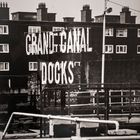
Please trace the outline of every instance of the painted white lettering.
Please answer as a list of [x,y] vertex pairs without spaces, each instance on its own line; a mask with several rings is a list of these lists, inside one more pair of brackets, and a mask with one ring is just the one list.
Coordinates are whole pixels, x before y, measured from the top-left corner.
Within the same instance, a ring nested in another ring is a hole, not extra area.
[[53,32],[49,32],[49,54],[53,54],[54,52],[54,36]]
[[66,73],[66,69],[67,61],[63,62],[62,60],[61,65],[61,70],[62,68],[61,73],[61,83],[64,84],[68,84],[67,79]]
[[56,63],[49,62],[48,64],[44,62],[42,62],[41,68],[42,72],[41,76],[42,80],[42,84],[53,84],[51,83],[60,84],[68,84],[68,83],[72,84],[74,80],[74,76],[73,71],[72,71],[74,67],[74,63],[72,61],[68,62],[67,61],[63,61],[61,62],[54,62]]
[[92,52],[92,48],[90,47],[89,46],[89,28],[87,28],[87,52]]
[[64,31],[63,30],[60,34],[60,52],[65,53],[66,51],[66,32]]
[[43,47],[42,54],[48,54],[48,33],[47,32],[43,32]]
[[70,30],[68,34],[68,39],[67,43],[68,41],[67,46],[67,53],[73,53],[73,48],[72,35],[72,30]]
[[74,53],[79,53],[80,52],[79,43],[80,32],[79,28],[74,28],[73,31],[73,37],[74,35],[73,40],[73,47]]
[[37,45],[37,38],[35,33],[32,33],[32,56],[34,54],[38,54]]
[[[26,54],[29,55],[40,55],[52,54],[59,51],[62,53],[79,53],[83,50],[85,52],[90,52],[92,51],[92,47],[89,46],[89,28],[79,27],[74,27],[67,30],[63,30],[58,33],[50,31],[46,32],[37,33],[27,34],[26,39]],[[59,40],[60,37],[60,42]],[[59,37],[56,37],[57,36]],[[61,48],[58,48],[59,47]]]
[[55,65],[55,80],[56,84],[59,84],[60,82],[60,75],[59,70],[60,72],[60,66],[59,62],[56,62]]
[[47,84],[47,67],[46,63],[42,62],[41,68],[42,72],[41,77],[42,84]]
[[51,61],[48,65],[48,80],[49,84],[52,84],[54,79],[53,76],[53,71],[54,65]]
[[71,60],[68,65],[68,69],[70,76],[68,78],[69,83],[72,84],[74,80],[74,76],[72,70],[74,68],[74,64]]
[[31,36],[28,34],[26,37],[26,54],[29,55],[30,55],[30,50],[31,44],[30,46]]
[[81,47],[81,51],[87,52],[86,51],[86,45],[85,36],[85,32],[84,28],[82,28],[81,35],[81,44],[80,42]]
[[42,54],[43,53],[42,44],[42,37],[40,32],[38,35],[38,45],[37,43],[38,49],[37,48],[38,51],[38,55],[39,53]]

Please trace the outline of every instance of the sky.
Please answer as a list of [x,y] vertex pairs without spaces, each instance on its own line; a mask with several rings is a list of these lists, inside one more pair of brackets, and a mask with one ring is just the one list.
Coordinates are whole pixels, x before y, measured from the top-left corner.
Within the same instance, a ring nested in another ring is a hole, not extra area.
[[[10,13],[15,12],[23,11],[24,12],[36,12],[37,7],[40,2],[46,3],[46,7],[48,8],[48,12],[56,13],[56,20],[59,21],[63,21],[63,17],[75,17],[75,21],[80,21],[81,19],[81,12],[83,5],[88,4],[92,10],[92,17],[103,14],[104,8],[104,1],[106,0],[2,0],[6,2],[7,2],[10,9]],[[131,14],[138,17],[136,21],[139,25],[140,23],[140,0],[108,0],[117,3],[124,6],[128,6],[130,8],[138,10],[139,12],[138,12],[131,10],[132,12]],[[108,7],[112,7],[113,10],[111,14],[119,15],[122,8],[122,7],[117,5],[110,2],[108,2],[107,5]]]

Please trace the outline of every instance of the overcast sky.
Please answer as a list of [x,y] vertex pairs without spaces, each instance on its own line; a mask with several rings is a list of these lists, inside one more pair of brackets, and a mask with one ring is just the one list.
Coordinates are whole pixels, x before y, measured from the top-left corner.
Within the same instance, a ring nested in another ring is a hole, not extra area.
[[[75,17],[75,21],[80,21],[80,15],[81,15],[80,11],[85,4],[89,4],[91,9],[92,9],[92,17],[102,14],[104,9],[104,0],[4,0],[7,2],[10,9],[10,13],[15,12],[21,11],[36,12],[36,9],[38,5],[38,3],[43,2],[45,2],[48,9],[48,12],[57,13],[56,16],[56,20],[58,21],[62,21],[63,17]],[[130,8],[135,9],[140,11],[140,0],[109,0],[114,2],[125,6],[129,6]],[[115,14],[119,15],[120,12],[122,7],[111,3],[112,2],[108,2],[108,7],[112,7],[113,9],[112,13],[110,14]],[[137,23],[139,23],[140,25],[140,12],[132,11],[132,15],[138,16],[137,17]]]

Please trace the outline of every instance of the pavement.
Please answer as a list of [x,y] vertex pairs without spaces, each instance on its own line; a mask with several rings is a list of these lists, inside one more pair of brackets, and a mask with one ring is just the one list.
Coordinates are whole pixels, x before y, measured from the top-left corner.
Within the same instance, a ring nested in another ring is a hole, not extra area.
[[116,136],[118,137],[114,136],[110,136],[112,137],[106,136],[102,137],[78,137],[64,138],[39,138],[25,139],[9,139],[12,140],[140,140],[140,136]]

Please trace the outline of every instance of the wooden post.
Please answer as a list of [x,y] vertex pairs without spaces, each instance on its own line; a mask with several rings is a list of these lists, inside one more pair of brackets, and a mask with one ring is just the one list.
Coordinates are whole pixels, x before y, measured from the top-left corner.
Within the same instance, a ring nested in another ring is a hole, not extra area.
[[105,120],[109,120],[109,91],[107,90],[105,90]]
[[62,88],[61,93],[61,114],[64,114],[64,110],[66,102],[65,99],[66,101],[65,97],[66,99],[65,94],[65,89]]
[[54,137],[54,129],[53,120],[51,118],[49,121],[49,135],[50,137]]
[[69,116],[71,112],[70,105],[70,85],[68,85],[68,114]]
[[80,137],[81,136],[80,133],[80,122],[78,120],[76,123],[76,137]]
[[46,96],[45,91],[43,95],[44,105],[44,109],[46,106]]
[[54,105],[56,108],[57,104],[57,91],[55,89],[54,93],[54,97],[55,103]]
[[[104,92],[105,90],[105,120],[109,120],[109,91],[105,89]],[[106,135],[108,135],[108,125],[106,123]]]
[[97,89],[96,97],[95,97],[97,102],[97,106],[96,108],[97,114],[98,119],[99,117],[99,105],[100,107],[99,102],[99,90]]
[[131,108],[132,104],[131,98],[132,99],[131,89],[128,91],[130,92],[129,96],[130,94],[129,99],[129,120],[131,118],[132,114],[132,106]]

